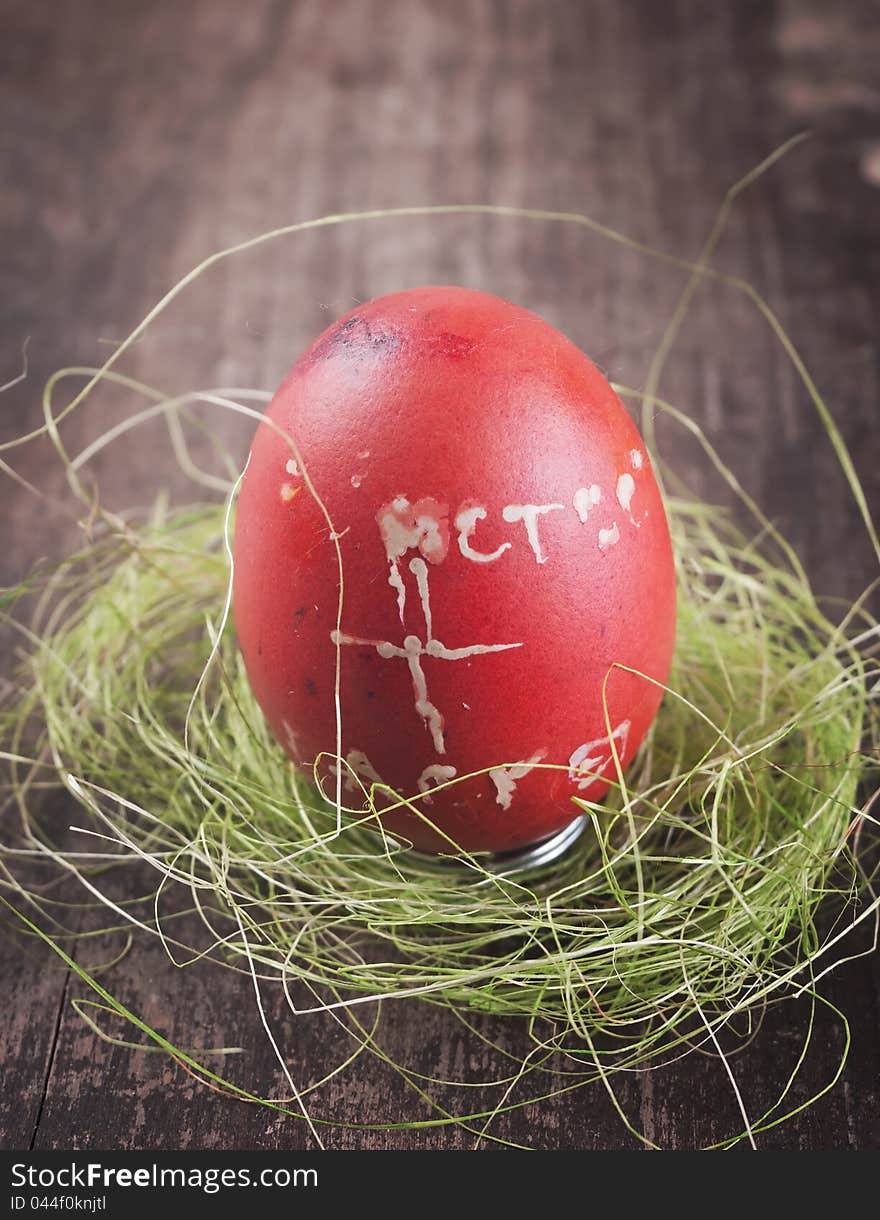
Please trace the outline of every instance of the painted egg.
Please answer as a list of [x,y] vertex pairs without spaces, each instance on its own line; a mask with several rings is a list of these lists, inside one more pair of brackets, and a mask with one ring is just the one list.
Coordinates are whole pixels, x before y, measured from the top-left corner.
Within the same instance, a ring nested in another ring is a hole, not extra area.
[[345,807],[360,810],[374,785],[386,830],[422,849],[504,851],[542,841],[582,813],[572,798],[599,799],[634,755],[657,711],[670,664],[675,628],[675,578],[669,532],[661,497],[639,434],[603,375],[567,338],[534,314],[489,294],[456,287],[427,287],[391,294],[359,307],[325,331],[291,368],[257,430],[239,499],[234,544],[234,614],[249,681],[274,733],[300,768],[317,768],[325,793],[341,790]]

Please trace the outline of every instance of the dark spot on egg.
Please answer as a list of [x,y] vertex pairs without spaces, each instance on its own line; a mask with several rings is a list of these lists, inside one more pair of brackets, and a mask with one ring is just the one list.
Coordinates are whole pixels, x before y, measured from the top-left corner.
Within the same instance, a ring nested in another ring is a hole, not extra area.
[[313,346],[303,359],[313,365],[322,361],[341,359],[357,365],[368,359],[385,358],[398,350],[403,339],[397,331],[389,329],[373,329],[368,320],[356,314],[336,326]]
[[452,359],[462,359],[470,355],[477,345],[475,340],[461,335],[447,332],[441,332],[430,337],[431,344],[437,355]]
[[317,693],[317,688],[313,679],[310,676],[306,681],[305,685],[306,691],[309,696],[314,697]]
[[303,618],[307,612],[307,607],[299,607],[295,612],[295,617],[299,619]]

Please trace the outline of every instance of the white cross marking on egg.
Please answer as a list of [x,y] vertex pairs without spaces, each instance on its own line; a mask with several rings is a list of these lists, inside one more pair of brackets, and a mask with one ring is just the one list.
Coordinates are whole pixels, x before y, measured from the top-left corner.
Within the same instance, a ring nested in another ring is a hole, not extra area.
[[[414,556],[408,567],[415,578],[425,624],[425,641],[412,634],[405,635],[401,646],[387,640],[367,639],[334,629],[329,636],[336,646],[349,645],[374,647],[383,659],[397,658],[406,660],[413,684],[415,712],[426,722],[437,754],[445,754],[444,718],[429,697],[428,685],[422,662],[424,656],[451,661],[522,647],[522,642],[499,644],[473,644],[451,649],[433,636],[433,618],[430,603],[428,566],[420,556]],[[397,591],[401,619],[406,596],[406,587],[399,569],[399,560],[407,549],[420,549],[424,555],[439,551],[439,523],[420,516],[416,528],[408,530],[380,513],[379,522],[390,558],[392,574],[388,581]]]

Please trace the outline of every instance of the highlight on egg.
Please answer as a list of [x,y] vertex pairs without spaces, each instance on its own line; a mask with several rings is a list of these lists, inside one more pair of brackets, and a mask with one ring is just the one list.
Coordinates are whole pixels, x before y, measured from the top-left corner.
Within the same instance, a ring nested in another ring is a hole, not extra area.
[[274,733],[295,763],[310,774],[315,764],[328,797],[340,786],[346,807],[360,810],[372,785],[411,801],[380,814],[387,832],[426,851],[509,851],[548,839],[582,813],[572,797],[598,801],[632,759],[655,717],[669,672],[675,635],[675,578],[670,536],[661,496],[639,433],[604,376],[576,346],[543,319],[494,295],[458,287],[424,287],[387,295],[357,308],[322,333],[290,369],[258,427],[240,492],[234,538],[233,607],[239,642],[255,696]]

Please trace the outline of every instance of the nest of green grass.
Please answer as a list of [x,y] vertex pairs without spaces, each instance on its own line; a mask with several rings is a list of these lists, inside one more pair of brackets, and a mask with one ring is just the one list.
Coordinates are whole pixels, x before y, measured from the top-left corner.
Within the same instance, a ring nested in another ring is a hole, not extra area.
[[860,885],[853,845],[859,782],[880,736],[869,692],[869,661],[851,637],[873,629],[864,611],[832,625],[798,572],[783,563],[769,539],[746,539],[719,512],[672,499],[669,509],[679,576],[679,626],[673,670],[657,720],[636,760],[601,804],[574,801],[587,817],[586,831],[565,858],[533,873],[499,876],[479,854],[445,871],[377,833],[377,815],[390,793],[366,788],[362,816],[343,815],[296,769],[270,733],[251,693],[232,629],[222,621],[230,573],[222,506],[179,512],[112,532],[61,566],[49,583],[31,628],[24,697],[16,704],[12,753],[23,758],[27,726],[40,725],[35,751],[82,807],[75,847],[66,853],[52,847],[30,808],[28,781],[14,775],[11,791],[31,845],[77,873],[96,895],[105,864],[145,863],[154,870],[155,913],[148,926],[177,961],[188,956],[171,919],[163,926],[163,895],[180,886],[204,922],[208,952],[289,985],[299,981],[340,1007],[380,998],[419,997],[432,1003],[551,1022],[580,1039],[611,1067],[639,1066],[728,1026],[736,1015],[809,985],[841,927],[820,934],[816,913],[829,894],[850,901]]

